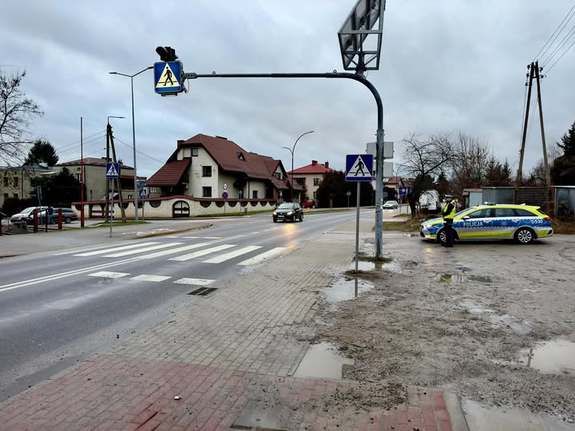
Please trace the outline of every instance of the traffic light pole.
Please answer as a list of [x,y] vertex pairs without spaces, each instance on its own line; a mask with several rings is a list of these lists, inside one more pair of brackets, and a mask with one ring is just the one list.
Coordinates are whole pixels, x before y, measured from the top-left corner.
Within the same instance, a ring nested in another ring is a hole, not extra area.
[[358,74],[342,72],[333,72],[331,73],[275,73],[261,74],[257,73],[239,74],[222,74],[212,73],[208,74],[186,73],[183,74],[183,82],[187,79],[214,78],[260,78],[285,79],[312,79],[316,78],[335,79],[348,79],[353,80],[362,84],[369,89],[375,100],[377,107],[376,159],[376,187],[375,240],[375,257],[378,261],[383,255],[383,243],[382,239],[383,227],[383,214],[382,210],[383,192],[383,145],[384,140],[383,117],[383,105],[382,100],[375,86],[362,75]]

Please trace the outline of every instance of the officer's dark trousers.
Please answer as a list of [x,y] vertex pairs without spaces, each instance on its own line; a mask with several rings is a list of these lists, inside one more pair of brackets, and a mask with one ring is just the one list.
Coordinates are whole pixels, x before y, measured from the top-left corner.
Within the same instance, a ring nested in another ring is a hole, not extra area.
[[453,247],[455,236],[455,232],[452,226],[453,221],[450,219],[446,220],[445,221],[445,228],[446,238],[447,240],[445,244],[441,244],[447,247]]

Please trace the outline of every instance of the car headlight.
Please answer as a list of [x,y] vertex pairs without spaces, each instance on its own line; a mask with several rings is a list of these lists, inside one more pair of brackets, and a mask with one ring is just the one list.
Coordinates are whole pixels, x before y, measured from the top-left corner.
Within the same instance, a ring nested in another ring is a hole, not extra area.
[[277,211],[273,211],[273,213],[272,213],[274,216],[277,215]]
[[289,216],[293,215],[293,211],[291,211],[286,214]]

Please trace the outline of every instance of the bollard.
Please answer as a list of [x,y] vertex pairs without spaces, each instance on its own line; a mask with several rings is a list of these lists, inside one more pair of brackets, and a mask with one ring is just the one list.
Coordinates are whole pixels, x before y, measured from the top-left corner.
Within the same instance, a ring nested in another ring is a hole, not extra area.
[[59,208],[58,211],[57,220],[58,226],[58,230],[62,230],[63,218],[63,213],[61,208]]
[[85,224],[85,219],[84,206],[82,203],[80,213],[80,224],[81,228],[84,228]]
[[1,237],[3,233],[2,229],[3,227],[2,225],[3,213],[0,213],[0,235]]
[[38,216],[37,209],[34,209],[33,212],[33,232],[36,233],[38,232]]

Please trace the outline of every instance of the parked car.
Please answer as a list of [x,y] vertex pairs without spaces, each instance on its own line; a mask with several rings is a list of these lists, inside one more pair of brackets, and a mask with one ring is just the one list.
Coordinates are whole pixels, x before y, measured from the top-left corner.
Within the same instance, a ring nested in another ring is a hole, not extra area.
[[26,208],[20,212],[11,216],[10,219],[10,223],[14,224],[27,222],[28,218],[33,216],[33,212],[36,208],[39,211],[45,210],[48,207],[44,206],[40,206],[38,207],[30,207]]
[[54,208],[54,214],[56,218],[58,215],[58,211],[61,209],[62,211],[63,222],[67,224],[72,223],[70,222],[79,220],[79,218],[77,214],[72,208]]
[[274,223],[282,221],[303,221],[303,211],[301,207],[298,203],[288,202],[284,202],[277,207],[274,211],[272,215]]
[[308,209],[315,208],[316,205],[314,200],[312,200],[308,199],[303,202],[303,207],[304,209]]
[[384,203],[382,207],[384,209],[389,209],[394,210],[399,208],[399,204],[397,201],[393,200],[389,200]]
[[[458,212],[453,219],[453,228],[456,233],[456,240],[494,240],[513,239],[522,244],[529,244],[535,239],[553,236],[553,230],[550,217],[538,210],[540,207],[534,206],[510,204],[492,204],[490,205],[481,205]],[[422,223],[420,234],[424,239],[435,240],[444,244],[447,240],[447,236],[444,230],[444,223],[442,218],[433,218]]]

